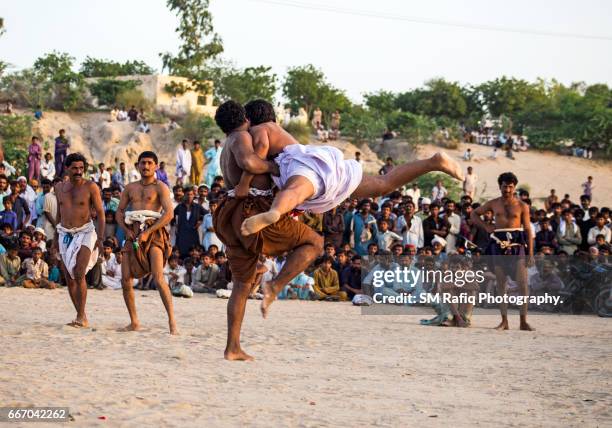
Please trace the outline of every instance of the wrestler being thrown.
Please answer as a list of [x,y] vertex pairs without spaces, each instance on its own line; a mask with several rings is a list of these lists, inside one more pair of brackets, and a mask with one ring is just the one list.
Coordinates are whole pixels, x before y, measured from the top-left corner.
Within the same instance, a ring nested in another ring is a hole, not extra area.
[[[168,188],[163,182],[157,180],[155,174],[158,167],[158,159],[156,153],[149,151],[140,153],[137,166],[142,178],[138,181],[128,184],[122,193],[116,216],[117,222],[126,234],[126,241],[122,250],[125,260],[121,263],[122,273],[122,286],[124,299],[128,310],[131,322],[123,331],[135,331],[140,329],[140,323],[136,311],[133,287],[133,279],[143,277],[148,274],[152,275],[168,315],[169,329],[171,334],[178,334],[176,323],[174,316],[171,292],[163,274],[163,270],[172,250],[168,233],[165,227],[173,218],[173,207]],[[129,205],[132,211],[126,211]]]
[[[523,296],[529,296],[527,268],[534,265],[533,250],[533,238],[530,219],[529,206],[514,195],[518,181],[517,177],[511,172],[505,172],[498,177],[498,182],[501,192],[501,197],[489,201],[472,211],[471,218],[474,224],[481,227],[491,234],[485,253],[490,259],[490,264],[496,276],[497,284],[497,296],[505,296],[507,289],[507,275],[516,280]],[[520,310],[520,330],[534,330],[527,322],[528,303],[524,303]],[[507,303],[501,302],[500,307],[502,321],[495,329],[502,330],[508,330]],[[495,226],[482,221],[480,216],[489,210],[493,211],[495,219]]]
[[[276,157],[275,162],[279,165],[280,177],[272,177],[280,191],[276,194],[269,211],[246,218],[241,227],[242,235],[249,235],[257,232],[276,222],[283,215],[295,209],[306,210],[315,213],[324,213],[336,207],[349,197],[361,199],[386,195],[428,172],[441,171],[459,180],[463,180],[463,173],[460,165],[444,153],[440,152],[429,158],[397,166],[385,175],[369,176],[363,174],[361,164],[354,160],[346,160],[340,150],[331,146],[300,145],[292,136],[276,123],[274,108],[270,103],[264,100],[255,100],[248,103],[245,107],[255,152],[262,157]],[[241,198],[247,195],[252,175],[244,171],[240,181],[236,188],[236,197]],[[265,284],[262,288],[264,299],[262,305],[270,305],[282,287],[271,290]]]
[[[57,218],[56,236],[53,241],[54,254],[60,253],[60,265],[68,285],[69,294],[77,312],[76,318],[69,325],[75,327],[89,327],[88,320],[85,311],[87,295],[86,273],[95,265],[99,254],[103,251],[100,237],[104,237],[105,227],[105,216],[100,191],[94,182],[82,179],[88,165],[85,157],[79,153],[72,153],[66,157],[64,166],[70,180],[59,183],[55,186],[55,193],[59,206]],[[92,207],[95,211],[97,216],[97,230],[93,223],[91,213]]]
[[[247,300],[255,283],[260,254],[275,256],[287,253],[286,261],[278,274],[268,285],[268,289],[278,289],[294,278],[313,262],[323,250],[323,238],[305,224],[293,220],[287,215],[283,215],[273,224],[253,234],[245,236],[240,233],[240,226],[246,218],[269,210],[273,200],[271,173],[278,173],[278,166],[273,162],[264,160],[266,153],[254,151],[251,135],[247,131],[249,126],[244,109],[239,103],[231,102],[218,107],[215,117],[216,122],[227,136],[220,158],[220,165],[226,185],[229,190],[227,196],[223,197],[213,214],[213,226],[217,235],[226,247],[226,252],[232,275],[233,287],[227,308],[228,326],[227,343],[223,357],[229,360],[252,360],[253,358],[241,349],[240,334]],[[244,170],[254,175],[246,198],[236,198],[234,192]],[[266,315],[271,295],[269,290],[266,304],[262,304],[262,315]]]

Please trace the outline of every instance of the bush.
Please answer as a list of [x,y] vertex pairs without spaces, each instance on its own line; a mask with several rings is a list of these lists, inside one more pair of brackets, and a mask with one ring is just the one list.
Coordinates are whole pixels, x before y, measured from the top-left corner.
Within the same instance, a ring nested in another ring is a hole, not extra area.
[[403,139],[416,144],[422,144],[430,141],[433,133],[436,129],[436,125],[434,121],[428,117],[407,112],[394,112],[389,115],[386,120],[388,129],[397,131]]
[[125,106],[128,110],[132,105],[139,109],[143,109],[146,111],[150,111],[152,108],[152,103],[146,98],[141,90],[137,89],[129,89],[117,95],[116,100],[117,105]]
[[195,112],[189,112],[180,123],[181,128],[177,129],[175,132],[179,139],[184,139],[204,141],[215,138],[222,138],[223,134],[211,117]]
[[311,129],[309,125],[294,121],[288,123],[288,125],[283,128],[289,133],[299,142],[304,145],[309,144],[311,133]]
[[101,79],[89,85],[90,90],[93,96],[97,97],[99,105],[111,106],[117,103],[118,96],[127,91],[135,89],[141,82],[138,80],[123,81],[111,79]]
[[0,118],[0,144],[4,151],[4,159],[17,169],[25,170],[25,166],[27,162],[27,149],[32,131],[32,117],[24,115],[14,115],[8,116],[2,115]]
[[438,180],[441,180],[443,185],[448,190],[448,197],[455,201],[459,201],[463,190],[458,182],[445,174],[436,172],[434,173],[428,173],[419,177],[416,181],[421,190],[421,195],[425,197],[430,197],[433,188]]

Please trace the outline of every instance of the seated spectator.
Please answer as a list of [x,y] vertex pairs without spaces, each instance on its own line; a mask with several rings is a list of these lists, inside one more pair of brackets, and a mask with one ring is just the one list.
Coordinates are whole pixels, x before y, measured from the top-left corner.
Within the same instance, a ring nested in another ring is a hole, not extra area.
[[132,106],[130,110],[127,113],[127,115],[130,121],[135,122],[138,120],[139,113],[138,112],[135,107],[136,106]]
[[582,241],[580,229],[574,221],[573,216],[570,210],[568,209],[563,211],[563,221],[560,222],[557,232],[557,238],[560,248],[559,246],[560,251],[564,251],[568,254],[573,255]]
[[108,122],[113,122],[117,121],[118,112],[119,112],[118,108],[115,106],[110,110]]
[[172,255],[168,260],[167,264],[164,268],[164,276],[167,283],[168,283],[173,295],[181,295],[185,292],[184,287],[189,287],[189,291],[187,292],[192,291],[190,287],[185,284],[186,276],[187,272],[185,268],[179,264],[180,258],[176,255]]
[[549,247],[556,250],[558,246],[556,237],[555,232],[551,230],[550,221],[549,219],[545,217],[540,222],[540,231],[536,233],[535,240],[535,247],[536,251],[541,250],[543,246]]
[[224,252],[220,251],[215,254],[215,263],[219,269],[217,279],[215,286],[216,289],[227,289],[227,285],[232,281],[232,275],[230,267],[226,256]]
[[32,244],[33,234],[28,231],[22,231],[19,237],[19,257],[23,260],[27,259],[32,257],[33,246]]
[[116,235],[117,229],[117,225],[115,217],[115,212],[111,210],[110,210],[105,211],[106,224],[104,236],[104,239],[107,239]]
[[45,231],[41,228],[36,228],[34,231],[33,237],[32,246],[40,248],[43,253],[47,252],[46,251],[46,243],[47,237]]
[[361,279],[361,256],[356,255],[351,258],[351,265],[346,267],[342,273],[341,278],[341,290],[346,292],[348,298],[352,300],[355,295],[362,294]]
[[128,114],[125,110],[125,107],[122,106],[118,111],[117,114],[117,121],[126,121],[128,118]]
[[208,293],[214,293],[217,289],[215,287],[218,275],[219,267],[213,263],[213,259],[210,254],[206,253],[202,255],[201,260],[202,264],[198,267],[193,277],[191,285],[193,291],[201,293],[207,292]]
[[319,268],[315,270],[314,275],[314,287],[313,285],[315,299],[320,300],[335,300],[346,301],[348,297],[346,291],[340,291],[339,277],[336,271],[332,269],[333,259],[329,256],[325,255]]
[[294,277],[290,282],[279,294],[278,299],[285,299],[287,298],[305,300],[311,300],[311,297],[314,293],[313,288],[314,282],[313,278],[309,276],[303,272]]
[[35,110],[34,112],[34,116],[35,120],[39,120],[43,118],[43,114],[42,107],[39,105],[37,105]]
[[38,248],[34,248],[32,251],[32,257],[25,259],[22,264],[22,268],[25,272],[25,275],[18,280],[24,288],[42,288],[55,289],[58,285],[55,283],[48,280],[49,272],[47,263],[42,258],[42,251]]
[[[121,266],[121,258],[120,251],[115,251],[113,254],[114,244],[111,240],[105,240],[103,244],[103,260],[101,265],[102,285],[107,288],[115,289],[121,289],[122,287],[121,281],[122,277]],[[119,254],[120,260],[116,259]]]
[[0,286],[12,287],[17,285],[17,281],[20,275],[21,264],[21,260],[18,255],[18,250],[17,246],[14,245],[6,247],[7,253],[0,255]]
[[471,153],[471,148],[469,148],[464,152],[463,159],[463,160],[468,161],[472,160],[473,156],[472,151]]

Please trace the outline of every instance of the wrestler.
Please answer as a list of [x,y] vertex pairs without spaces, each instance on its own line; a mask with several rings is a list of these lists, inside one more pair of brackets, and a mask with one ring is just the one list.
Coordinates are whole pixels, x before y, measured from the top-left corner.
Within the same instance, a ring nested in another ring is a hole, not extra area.
[[[126,240],[122,251],[125,257],[121,264],[123,296],[128,310],[131,322],[123,331],[136,331],[140,329],[140,323],[136,311],[133,287],[133,278],[141,278],[150,273],[155,282],[168,316],[170,334],[178,334],[176,323],[174,316],[171,292],[163,274],[164,266],[172,252],[168,233],[165,227],[172,220],[174,211],[168,188],[163,182],[157,180],[155,175],[158,165],[158,159],[155,153],[146,150],[138,156],[138,168],[141,176],[140,180],[127,185],[121,196],[116,216],[117,222],[126,234]],[[126,211],[129,205],[132,211]]]
[[[497,282],[498,296],[505,296],[507,289],[507,275],[516,279],[523,296],[529,296],[528,287],[527,266],[532,266],[534,262],[533,255],[533,239],[528,205],[515,196],[515,191],[518,180],[516,176],[509,171],[498,176],[498,183],[502,196],[489,201],[472,211],[471,215],[472,223],[490,232],[490,240],[485,252],[490,257]],[[524,303],[520,310],[520,330],[534,330],[527,322],[527,314],[528,304]],[[500,307],[502,321],[495,329],[502,330],[509,330],[507,315],[507,303],[501,302]],[[483,222],[479,217],[489,210],[493,211],[495,219],[495,225]],[[524,257],[527,246],[528,258]]]
[[[240,332],[247,299],[255,282],[258,261],[260,254],[275,256],[289,251],[284,265],[276,278],[267,284],[267,290],[280,289],[309,265],[323,252],[323,238],[301,222],[294,221],[287,215],[282,215],[276,223],[254,234],[243,236],[240,232],[241,225],[245,218],[269,210],[273,200],[270,173],[278,173],[276,163],[262,160],[265,154],[254,152],[251,136],[247,131],[249,126],[243,107],[237,103],[225,103],[216,111],[215,120],[227,137],[220,159],[220,165],[226,185],[230,190],[213,213],[213,226],[217,235],[226,246],[226,252],[232,273],[233,287],[227,308],[228,324],[227,342],[224,357],[229,360],[252,360],[253,358],[242,350],[240,344]],[[234,196],[234,190],[244,170],[254,175],[246,198],[239,199]],[[276,296],[269,291],[265,295],[261,305],[262,315],[266,316],[269,305]]]
[[[103,252],[101,239],[104,235],[105,229],[105,214],[99,189],[93,182],[83,179],[83,175],[88,166],[85,157],[79,153],[72,153],[66,157],[64,166],[70,180],[56,184],[55,191],[59,207],[56,221],[57,227],[53,243],[55,254],[60,253],[60,266],[67,281],[70,297],[77,312],[76,318],[69,325],[75,327],[89,327],[85,309],[87,294],[87,286],[84,275],[95,265],[99,254]],[[92,207],[95,211],[97,216],[97,229],[93,224],[91,213]]]
[[[265,100],[255,100],[248,103],[245,107],[255,150],[267,156],[279,156],[276,160],[280,168],[280,177],[273,180],[281,190],[276,195],[269,211],[249,218],[242,224],[242,233],[246,235],[256,232],[277,221],[280,216],[295,209],[308,210],[314,213],[324,213],[339,205],[349,197],[360,199],[385,195],[426,173],[434,171],[444,172],[459,180],[463,180],[463,173],[460,165],[443,152],[438,153],[428,159],[420,160],[395,167],[392,171],[384,175],[369,176],[363,175],[361,164],[354,160],[345,160],[341,151],[332,146],[302,146],[292,136],[276,123],[274,107]],[[250,177],[246,172],[237,187],[237,197],[243,197],[248,189]]]

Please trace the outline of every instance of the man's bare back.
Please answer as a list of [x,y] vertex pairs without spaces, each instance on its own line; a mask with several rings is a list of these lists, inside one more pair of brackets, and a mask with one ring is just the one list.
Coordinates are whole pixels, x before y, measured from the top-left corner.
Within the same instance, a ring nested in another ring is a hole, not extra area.
[[92,181],[82,181],[81,184],[74,184],[69,181],[56,184],[55,193],[58,201],[61,224],[68,229],[76,228],[82,226],[91,220],[91,208],[95,206],[95,197],[100,194],[97,187]]
[[258,150],[258,146],[264,145],[266,150],[264,158],[275,156],[282,152],[286,146],[299,143],[295,138],[275,122],[266,122],[252,127],[248,130],[253,139],[253,145],[257,153]]
[[[244,170],[254,166],[249,161],[249,157],[245,156],[245,151],[253,151],[253,141],[251,135],[245,130],[241,131],[235,131],[228,136],[224,144],[224,150],[221,152],[220,165],[225,182],[228,189],[232,189],[239,183]],[[263,172],[254,176],[251,182],[250,186],[257,189],[266,190],[271,188],[272,182],[269,173]],[[264,159],[265,155],[260,157]]]

